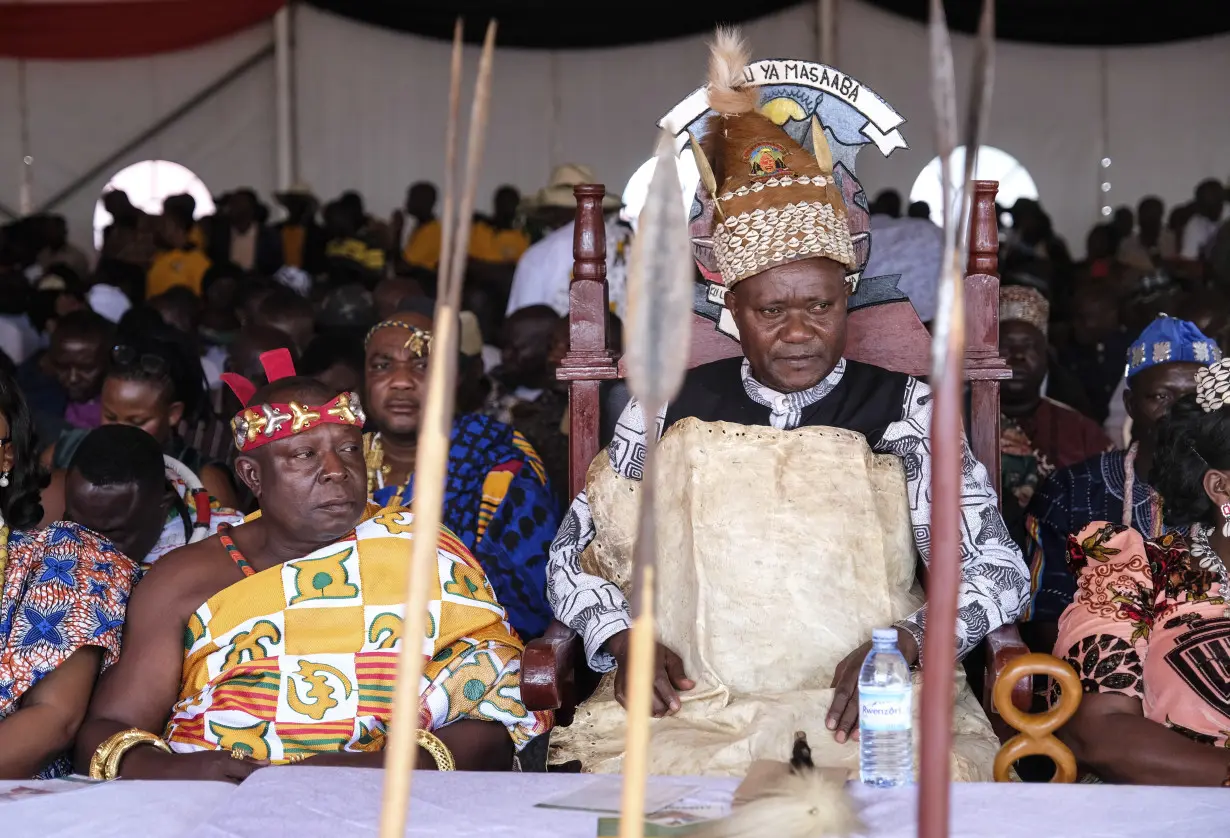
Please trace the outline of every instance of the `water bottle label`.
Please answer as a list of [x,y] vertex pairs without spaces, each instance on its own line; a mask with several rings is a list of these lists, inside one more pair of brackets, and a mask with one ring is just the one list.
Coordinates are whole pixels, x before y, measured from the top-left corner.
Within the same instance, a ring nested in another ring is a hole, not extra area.
[[912,691],[893,687],[859,687],[859,700],[860,726],[865,729],[880,732],[902,731],[910,729],[912,720]]

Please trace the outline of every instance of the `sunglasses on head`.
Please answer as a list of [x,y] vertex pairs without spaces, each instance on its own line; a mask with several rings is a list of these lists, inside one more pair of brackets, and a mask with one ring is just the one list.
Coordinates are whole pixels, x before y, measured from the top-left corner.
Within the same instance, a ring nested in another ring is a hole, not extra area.
[[162,357],[149,353],[141,353],[132,347],[123,345],[118,345],[113,348],[111,357],[113,365],[118,368],[130,369],[137,368],[152,376],[164,376],[168,374],[169,368],[167,361]]

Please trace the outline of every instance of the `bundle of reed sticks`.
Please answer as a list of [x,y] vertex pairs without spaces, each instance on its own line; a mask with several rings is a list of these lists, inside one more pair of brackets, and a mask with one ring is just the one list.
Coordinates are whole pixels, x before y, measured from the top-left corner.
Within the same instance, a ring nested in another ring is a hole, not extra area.
[[456,390],[461,299],[479,171],[483,155],[489,109],[496,24],[493,19],[487,27],[470,114],[464,172],[459,184],[457,177],[462,60],[463,26],[459,18],[455,26],[451,67],[445,162],[441,253],[432,345],[429,360],[426,395],[418,441],[413,510],[415,529],[411,564],[407,579],[405,626],[399,654],[392,715],[387,743],[380,834],[381,838],[401,838],[406,826],[412,779],[418,751],[416,735],[419,719],[419,687],[425,662],[420,639],[426,635],[428,598],[436,562],[437,535],[442,519],[445,481]]

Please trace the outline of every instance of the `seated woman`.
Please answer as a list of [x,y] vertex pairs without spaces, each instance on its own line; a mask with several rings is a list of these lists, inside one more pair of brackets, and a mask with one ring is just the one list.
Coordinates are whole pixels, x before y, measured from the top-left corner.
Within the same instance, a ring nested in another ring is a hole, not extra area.
[[[204,393],[199,363],[169,332],[135,339],[114,348],[102,392],[102,425],[128,425],[140,428],[156,440],[165,454],[167,479],[175,493],[169,505],[163,533],[148,554],[131,557],[148,565],[177,547],[216,532],[221,523],[239,524],[243,517],[233,511],[236,496],[228,473],[222,465],[204,462],[200,454],[181,439],[175,430],[185,415],[195,415]],[[63,509],[65,471],[87,432],[79,431],[63,435],[51,451],[51,464],[56,470],[44,499],[47,515],[44,520],[59,518]]]
[[1105,782],[1144,784],[1230,786],[1230,687],[1226,650],[1230,642],[1230,611],[1225,557],[1230,557],[1230,359],[1197,372],[1197,394],[1178,401],[1160,428],[1151,482],[1161,495],[1166,525],[1180,528],[1148,542],[1136,529],[1095,521],[1069,541],[1069,562],[1078,579],[1076,597],[1060,618],[1055,654],[1069,662],[1080,674],[1085,694],[1077,714],[1059,733],[1084,766]]
[[31,530],[42,516],[38,493],[43,480],[35,454],[33,427],[25,401],[12,378],[0,371],[0,642],[0,780],[59,776],[70,772],[67,752],[84,717],[98,673],[118,659],[126,603],[138,569],[106,540],[74,524],[58,523],[42,530]]
[[[541,635],[552,618],[545,591],[547,554],[559,524],[559,514],[541,459],[525,439],[510,426],[480,414],[461,414],[453,420],[443,522],[479,560],[513,626],[524,641]],[[370,497],[383,506],[410,506],[414,493],[414,470],[431,339],[432,319],[428,302],[415,300],[409,302],[421,310],[404,311],[373,327],[366,340],[366,390],[364,402],[373,432],[363,436]]]

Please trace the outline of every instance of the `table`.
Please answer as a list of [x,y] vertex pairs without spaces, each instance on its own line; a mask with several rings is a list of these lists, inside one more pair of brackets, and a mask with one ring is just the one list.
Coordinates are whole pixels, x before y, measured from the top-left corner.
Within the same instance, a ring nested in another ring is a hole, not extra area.
[[[345,838],[374,835],[378,826],[382,774],[374,770],[299,767],[261,771],[239,788],[209,783],[120,782],[0,804],[0,832],[13,838],[262,838],[322,836]],[[951,838],[1208,838],[1230,834],[1230,790],[1076,785],[992,784],[958,784],[954,786]],[[594,838],[597,816],[589,813],[535,808],[534,803],[579,787],[594,778],[583,775],[495,774],[421,772],[415,779],[408,836]],[[877,790],[854,788],[871,838],[914,838],[916,793],[913,789]],[[728,801],[737,783],[730,778],[668,778],[698,787],[698,796]]]
[[179,838],[210,817],[223,801],[235,793],[236,787],[226,783],[206,782],[162,782],[140,781],[71,786],[63,781],[0,782],[0,795],[16,787],[47,788],[57,793],[0,801],[0,835],[13,838]]

